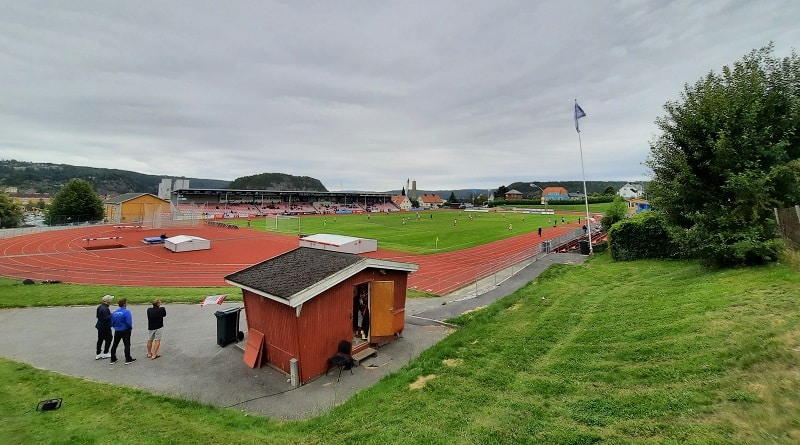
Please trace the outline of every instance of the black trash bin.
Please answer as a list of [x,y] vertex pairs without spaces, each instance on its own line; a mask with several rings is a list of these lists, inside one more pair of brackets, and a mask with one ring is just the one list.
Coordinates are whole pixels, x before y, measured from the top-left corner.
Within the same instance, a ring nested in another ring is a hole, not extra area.
[[589,245],[589,241],[585,240],[581,240],[580,242],[579,240],[580,250],[581,254],[585,255],[589,255],[590,253]]
[[241,307],[235,307],[217,311],[213,314],[217,317],[217,344],[222,347],[223,347],[238,340],[239,322],[239,314],[242,309]]

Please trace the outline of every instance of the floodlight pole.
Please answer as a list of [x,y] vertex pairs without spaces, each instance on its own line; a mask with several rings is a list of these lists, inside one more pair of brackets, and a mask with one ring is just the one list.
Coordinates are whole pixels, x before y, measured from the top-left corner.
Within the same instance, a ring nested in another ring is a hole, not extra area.
[[545,207],[545,214],[547,211],[547,200],[545,196],[544,195],[544,190],[540,187],[534,183],[530,183],[531,186],[535,187],[540,190],[541,194],[541,202],[543,202]]

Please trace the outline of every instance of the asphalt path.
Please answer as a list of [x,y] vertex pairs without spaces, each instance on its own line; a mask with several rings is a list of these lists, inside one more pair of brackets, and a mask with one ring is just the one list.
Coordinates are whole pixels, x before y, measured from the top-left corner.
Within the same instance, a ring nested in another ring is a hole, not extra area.
[[[586,256],[570,253],[544,255],[500,283],[494,278],[485,279],[443,297],[406,300],[406,327],[401,338],[380,348],[375,356],[365,359],[352,372],[344,371],[339,379],[338,372],[320,376],[299,387],[293,387],[287,375],[269,367],[252,369],[243,362],[243,343],[219,347],[216,342],[217,318],[214,314],[217,310],[242,306],[234,303],[205,306],[182,304],[166,305],[165,331],[159,359],[146,359],[146,310],[149,305],[129,306],[133,316],[132,354],[136,361],[125,366],[121,344],[118,350],[119,361],[111,366],[108,359],[95,360],[95,306],[33,308],[0,310],[0,356],[48,370],[97,382],[111,383],[279,419],[304,419],[324,413],[347,400],[358,391],[372,385],[388,374],[399,369],[426,349],[443,339],[453,330],[445,321],[465,312],[486,306],[515,291],[529,282],[554,263],[581,264]],[[240,314],[240,330],[247,332],[246,315],[243,310]],[[64,397],[56,392],[48,397]]]

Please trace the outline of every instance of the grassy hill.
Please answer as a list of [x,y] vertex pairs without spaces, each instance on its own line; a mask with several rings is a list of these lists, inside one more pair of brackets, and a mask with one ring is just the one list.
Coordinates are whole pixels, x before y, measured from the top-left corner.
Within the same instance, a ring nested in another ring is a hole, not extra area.
[[[748,269],[710,270],[695,263],[664,261],[612,262],[607,255],[597,255],[581,266],[554,266],[535,281],[489,307],[452,320],[462,327],[395,373],[321,417],[307,421],[279,422],[113,385],[95,383],[35,369],[6,359],[0,360],[0,436],[18,443],[131,443],[348,444],[357,443],[426,444],[490,444],[515,443],[578,444],[591,443],[692,444],[792,444],[800,442],[800,374],[800,308],[797,304],[800,274],[796,268],[783,264]],[[30,405],[55,390],[69,397],[69,408],[41,415],[30,410]]]

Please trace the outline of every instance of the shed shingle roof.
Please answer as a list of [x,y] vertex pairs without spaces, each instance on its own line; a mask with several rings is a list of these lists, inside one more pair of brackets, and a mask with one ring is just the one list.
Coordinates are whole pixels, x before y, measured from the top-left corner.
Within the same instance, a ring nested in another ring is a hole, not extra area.
[[296,307],[327,289],[360,271],[370,267],[411,272],[417,270],[417,264],[407,263],[364,257],[354,254],[304,247],[300,247],[293,250],[226,276],[226,282],[250,290],[265,297]]
[[224,279],[288,300],[291,296],[336,273],[365,259],[356,255],[332,251],[301,247],[227,276]]

